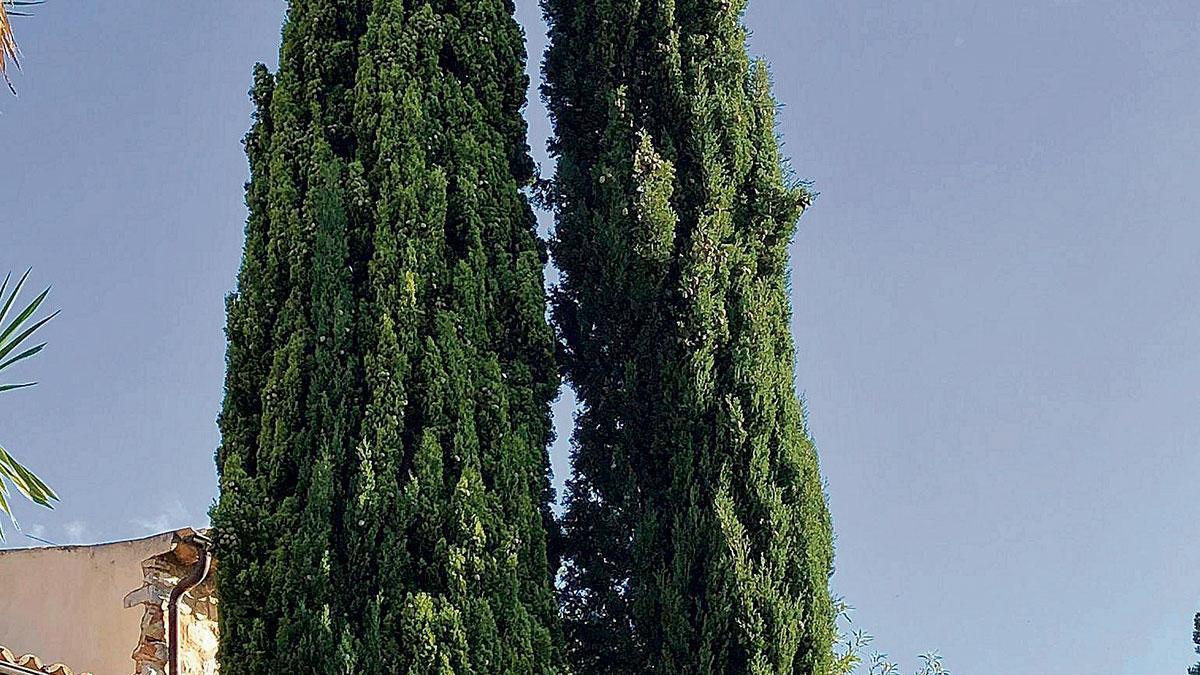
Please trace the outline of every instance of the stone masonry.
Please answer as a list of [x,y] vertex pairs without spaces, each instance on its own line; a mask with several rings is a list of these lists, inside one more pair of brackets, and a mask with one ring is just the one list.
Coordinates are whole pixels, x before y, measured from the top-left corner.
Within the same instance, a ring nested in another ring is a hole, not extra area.
[[[200,557],[200,544],[195,541],[196,531],[185,529],[175,533],[170,550],[145,560],[142,566],[144,577],[143,587],[128,594],[124,600],[125,608],[131,608],[141,604],[144,608],[140,639],[132,657],[137,665],[133,675],[167,675],[168,651],[167,631],[168,621],[167,612],[169,599],[173,590],[194,568]],[[179,604],[180,626],[180,673],[170,675],[217,675],[218,625],[218,604],[213,575],[211,571],[205,580],[182,597]]]

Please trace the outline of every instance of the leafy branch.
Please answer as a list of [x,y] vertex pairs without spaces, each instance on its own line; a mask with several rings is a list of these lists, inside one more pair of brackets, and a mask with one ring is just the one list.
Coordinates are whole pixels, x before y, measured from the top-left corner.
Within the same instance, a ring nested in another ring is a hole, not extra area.
[[[874,640],[873,636],[861,629],[851,630],[853,608],[841,597],[835,600],[839,632],[835,650],[833,666],[829,675],[900,675],[901,671],[900,666],[889,658],[888,654],[880,652],[873,652],[868,655],[866,651]],[[919,655],[922,665],[915,675],[951,675],[950,671],[946,669],[941,655],[934,651]],[[861,673],[860,666],[866,666],[866,673]]]

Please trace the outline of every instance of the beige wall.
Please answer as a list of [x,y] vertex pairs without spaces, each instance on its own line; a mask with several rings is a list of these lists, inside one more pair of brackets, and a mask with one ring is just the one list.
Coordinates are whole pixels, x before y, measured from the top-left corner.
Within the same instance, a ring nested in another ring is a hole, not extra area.
[[89,671],[97,675],[130,675],[135,670],[131,654],[138,645],[144,611],[141,606],[125,609],[122,600],[130,592],[143,586],[143,561],[171,549],[174,534],[169,533],[141,540],[94,546],[29,549],[0,552],[0,643],[17,654],[34,653],[45,662],[61,662],[77,672]]

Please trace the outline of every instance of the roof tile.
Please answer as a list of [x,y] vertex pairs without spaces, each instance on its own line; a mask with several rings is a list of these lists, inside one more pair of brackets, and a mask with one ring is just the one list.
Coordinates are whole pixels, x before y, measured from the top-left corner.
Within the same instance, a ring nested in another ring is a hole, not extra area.
[[[8,664],[53,675],[77,675],[70,668],[62,664],[44,665],[37,656],[30,654],[15,656],[13,652],[0,645],[0,664]],[[80,673],[78,675],[92,675],[89,673]]]

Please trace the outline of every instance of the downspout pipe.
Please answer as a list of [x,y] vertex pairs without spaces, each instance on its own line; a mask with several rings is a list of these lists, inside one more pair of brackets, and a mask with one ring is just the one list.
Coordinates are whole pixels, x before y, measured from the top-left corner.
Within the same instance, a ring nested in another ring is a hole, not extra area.
[[199,557],[188,576],[184,578],[174,587],[169,598],[168,609],[168,619],[169,623],[168,636],[168,675],[179,675],[181,671],[179,667],[179,602],[185,594],[203,582],[210,573],[212,560],[208,550],[209,540],[197,534],[193,540],[199,550]]

